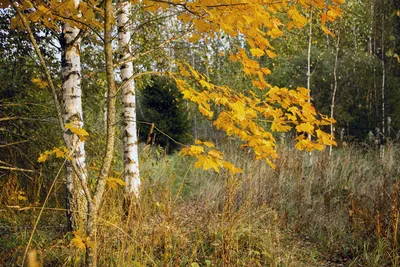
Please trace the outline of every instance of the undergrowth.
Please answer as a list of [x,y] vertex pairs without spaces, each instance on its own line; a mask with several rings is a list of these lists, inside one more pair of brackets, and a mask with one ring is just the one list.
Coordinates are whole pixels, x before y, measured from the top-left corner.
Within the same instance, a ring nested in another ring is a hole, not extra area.
[[[194,169],[192,159],[183,159],[177,154],[167,156],[159,149],[146,147],[141,153],[142,197],[125,213],[123,207],[123,188],[110,185],[106,191],[99,222],[99,232],[94,243],[98,248],[99,265],[104,266],[331,266],[336,263],[348,266],[399,266],[398,244],[399,196],[397,180],[399,173],[399,149],[394,146],[387,146],[383,159],[379,155],[379,151],[350,147],[336,149],[331,157],[324,152],[308,155],[287,147],[281,147],[281,156],[274,171],[264,162],[253,161],[251,153],[236,148],[234,144],[226,143],[224,148],[228,159],[237,166],[243,168],[244,173],[235,177],[223,172],[219,174]],[[38,213],[45,189],[50,187],[50,178],[23,184],[15,173],[10,173],[6,179],[2,178],[0,188],[0,265],[11,266],[21,265],[23,254]],[[45,266],[80,266],[84,261],[84,251],[70,241],[79,233],[66,233],[63,184],[61,180],[57,183],[36,230],[31,247],[37,252],[39,263]]]

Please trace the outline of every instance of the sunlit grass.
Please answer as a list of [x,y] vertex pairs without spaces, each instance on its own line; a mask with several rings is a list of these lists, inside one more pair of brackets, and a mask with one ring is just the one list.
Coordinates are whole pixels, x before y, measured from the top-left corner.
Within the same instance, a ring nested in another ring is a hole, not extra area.
[[[384,159],[379,158],[378,151],[348,147],[335,150],[331,159],[326,152],[312,154],[313,164],[309,165],[308,155],[289,148],[283,148],[275,171],[265,163],[253,161],[251,153],[237,149],[235,145],[227,143],[224,148],[228,159],[245,172],[235,177],[223,172],[219,174],[195,169],[192,160],[175,154],[168,156],[159,149],[147,147],[142,152],[141,172],[143,183],[142,197],[127,213],[123,205],[123,188],[106,190],[99,221],[99,232],[94,242],[98,247],[99,263],[103,266],[320,266],[327,261],[366,266],[398,266],[397,242],[398,216],[398,191],[393,191],[399,172],[397,165],[399,155],[396,147],[387,147]],[[17,266],[20,262],[38,212],[33,206],[41,206],[29,202],[37,196],[34,190],[28,191],[18,183],[18,179],[10,177],[10,180],[2,180],[2,191],[0,220],[1,224],[1,258],[6,266]],[[65,214],[63,203],[64,189],[60,181],[51,197],[51,203],[43,214],[33,239],[32,248],[36,249],[41,262],[46,266],[78,266],[83,262],[84,252],[69,243],[73,236],[65,231]],[[27,192],[28,201],[17,197],[21,190]]]

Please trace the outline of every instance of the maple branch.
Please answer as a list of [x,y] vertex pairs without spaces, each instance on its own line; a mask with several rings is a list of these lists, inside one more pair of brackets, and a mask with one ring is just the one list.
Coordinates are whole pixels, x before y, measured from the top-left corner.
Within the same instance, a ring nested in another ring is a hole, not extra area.
[[183,3],[176,3],[168,1],[160,0],[151,0],[154,2],[164,3],[169,4],[173,6],[177,6],[182,7],[187,11],[192,14],[196,16],[202,17],[201,16],[198,12],[197,14],[196,12],[189,9],[186,3],[182,4]]
[[[185,4],[180,3],[176,3],[168,1],[160,0],[152,0],[153,2],[157,2],[169,4],[175,6],[180,6],[182,7],[189,12],[193,14],[196,14],[192,12],[194,11],[189,10],[187,6],[187,2],[183,3]],[[226,4],[208,5],[204,5],[204,7],[209,8],[229,7],[234,6],[243,6],[249,4],[247,3],[233,3],[231,4]],[[198,7],[203,7],[200,5],[198,5]]]

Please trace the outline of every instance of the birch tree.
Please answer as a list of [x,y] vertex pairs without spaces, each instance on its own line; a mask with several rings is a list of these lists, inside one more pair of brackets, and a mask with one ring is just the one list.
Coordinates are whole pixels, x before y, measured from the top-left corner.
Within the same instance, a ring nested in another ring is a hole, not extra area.
[[[61,37],[62,57],[62,86],[63,108],[63,119],[64,125],[71,125],[75,128],[83,128],[82,96],[81,81],[81,63],[80,54],[81,30],[67,21],[63,24]],[[66,172],[67,214],[69,222],[69,230],[81,228],[83,219],[85,218],[86,210],[86,200],[82,189],[74,172],[71,161],[67,161],[66,166]],[[64,131],[64,139],[72,146],[77,147],[73,155],[81,176],[86,181],[86,158],[84,144],[84,140],[73,134],[69,128],[65,126]],[[79,0],[73,0],[74,8],[78,9],[79,5]]]
[[[264,160],[274,168],[273,161],[278,157],[275,138],[271,132],[287,132],[294,128],[300,134],[296,139],[296,149],[310,151],[335,144],[330,134],[324,132],[320,129],[333,121],[327,117],[316,112],[309,100],[309,89],[301,87],[292,90],[269,85],[264,77],[271,72],[267,67],[261,66],[257,60],[262,56],[275,57],[274,49],[268,39],[278,38],[283,35],[282,24],[275,12],[287,13],[290,20],[288,28],[305,26],[307,20],[299,11],[297,7],[279,3],[261,3],[253,0],[248,4],[233,4],[229,1],[222,1],[216,5],[213,1],[181,2],[141,1],[146,12],[164,12],[173,7],[183,13],[177,17],[183,23],[194,26],[194,30],[188,40],[195,42],[201,38],[210,40],[220,31],[233,37],[241,33],[244,41],[250,45],[250,51],[246,51],[244,47],[238,46],[230,56],[230,60],[239,62],[245,74],[251,78],[251,85],[265,91],[261,99],[254,91],[240,93],[226,86],[215,85],[209,82],[207,78],[187,64],[179,63],[179,71],[171,74],[184,98],[196,103],[202,115],[210,119],[218,130],[223,130],[229,136],[235,136],[243,141],[243,146],[253,149],[256,159]],[[65,50],[63,57],[63,88],[65,92],[63,99],[65,114],[61,121],[61,128],[65,129],[64,140],[69,150],[65,157],[72,153],[71,164],[87,201],[87,219],[84,228],[86,236],[80,239],[85,241],[83,245],[86,250],[86,266],[97,266],[98,258],[96,240],[100,209],[114,156],[116,117],[116,99],[118,91],[115,83],[113,46],[114,8],[111,0],[106,0],[100,5],[103,9],[75,0],[74,6],[60,12],[59,2],[35,2],[36,10],[29,0],[23,10],[29,9],[32,15],[27,16],[32,20],[40,21],[47,27],[57,30],[57,23],[53,23],[56,18],[64,24],[63,34]],[[83,25],[98,35],[103,40],[106,78],[107,82],[107,114],[104,152],[99,172],[91,173],[94,183],[89,183],[85,169],[83,140],[87,133],[83,129],[82,106],[81,101],[74,101],[81,98],[79,50],[80,34],[77,25]],[[182,150],[182,154],[197,157],[195,166],[205,169],[213,169],[218,173],[222,167],[233,174],[243,171],[223,158],[223,153],[215,149],[213,143],[196,140],[194,145],[186,147]],[[123,79],[124,111],[128,123],[135,122],[134,88],[131,63],[121,67],[121,77]],[[130,36],[126,27],[129,23],[129,2],[122,3],[118,20],[120,43],[120,57],[130,57],[117,63],[122,65],[135,59],[130,56],[129,45]],[[44,61],[40,60],[48,81],[57,107],[58,102],[54,84]],[[308,1],[297,4],[303,7],[325,8],[324,1]],[[132,184],[131,179],[128,184],[128,192],[138,193],[139,180]],[[330,13],[338,17],[340,0],[334,0]],[[133,124],[127,124],[128,129],[126,137],[134,136],[136,130]],[[139,162],[127,152],[129,159],[126,163]],[[135,174],[138,179],[138,172],[131,169],[124,174]],[[73,18],[65,19],[65,13],[75,13]],[[137,143],[127,138],[128,147]],[[221,111],[214,117],[213,106]],[[78,4],[82,11],[82,16],[77,15]],[[316,137],[311,140],[307,139],[307,133]],[[24,27],[29,29],[29,23],[25,20]],[[41,59],[40,49],[34,49]],[[269,122],[272,126],[267,128],[265,122]],[[24,18],[24,14],[19,13],[20,19]],[[34,36],[30,40],[35,43]],[[93,10],[98,13],[96,17]]]
[[[330,117],[333,118],[334,114],[335,103],[336,99],[336,95],[338,87],[337,71],[338,63],[338,59],[340,48],[340,28],[337,37],[336,48],[334,65],[333,74],[334,78],[334,82],[332,95],[331,108],[330,113]],[[333,137],[334,135],[334,128],[333,123],[331,123],[330,128],[330,133]],[[332,153],[332,145],[329,149],[329,154],[331,157]]]
[[[140,178],[139,171],[138,142],[137,134],[135,84],[133,79],[131,79],[133,72],[133,65],[131,61],[127,61],[122,64],[120,68],[120,76],[123,84],[122,89],[123,119],[123,127],[122,131],[123,135],[124,163],[124,177],[126,185],[126,193],[129,195],[133,194],[137,197],[139,197]],[[122,61],[126,61],[131,55],[131,51],[129,43],[131,38],[131,5],[129,0],[120,0],[118,3],[118,11],[117,22],[118,30],[119,52],[119,56]]]

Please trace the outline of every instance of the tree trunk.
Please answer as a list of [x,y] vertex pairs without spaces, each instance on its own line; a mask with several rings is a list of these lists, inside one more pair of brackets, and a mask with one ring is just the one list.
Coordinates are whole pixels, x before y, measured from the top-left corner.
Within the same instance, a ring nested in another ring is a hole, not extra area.
[[[63,116],[63,120],[64,124],[72,124],[77,128],[83,128],[82,100],[81,81],[80,43],[81,39],[79,35],[80,30],[66,23],[64,23],[61,39],[62,51],[62,84],[63,106],[64,111]],[[69,230],[75,230],[82,229],[86,212],[87,201],[83,190],[74,171],[71,161],[66,162],[66,190],[67,196],[66,200],[67,210],[67,214]],[[64,138],[71,147],[78,147],[73,155],[81,177],[86,181],[86,170],[84,141],[78,140],[80,139],[66,128],[64,131]],[[79,0],[75,0],[74,4],[77,9],[79,5]]]
[[[340,42],[340,29],[339,31],[336,46],[336,50],[334,66],[333,74],[334,76],[334,85],[333,89],[331,106],[330,117],[333,118],[334,114],[335,102],[336,94],[338,86],[337,74],[338,58],[340,47],[339,48]],[[334,131],[333,122],[332,124],[331,122],[330,129],[330,133],[333,137]],[[332,146],[330,146],[329,151],[329,156],[333,155],[332,154]]]
[[385,143],[384,145],[385,137],[385,85],[386,73],[385,58],[384,35],[384,20],[385,16],[383,11],[382,13],[382,25],[381,46],[381,54],[382,74],[382,86],[381,90],[382,104],[382,118],[381,116],[382,122],[382,129],[383,141],[381,145],[381,152],[382,158],[384,157],[385,153]]
[[[313,17],[313,13],[311,9],[310,14],[310,22],[308,39],[308,43],[307,60],[307,87],[310,91],[311,89],[311,56],[312,36],[312,29]],[[312,152],[309,152],[309,162],[311,166],[313,164],[312,159]],[[309,91],[308,95],[309,97],[308,101],[310,104],[311,100],[311,95]],[[312,135],[308,134],[308,138],[311,142],[311,136]]]
[[86,248],[86,266],[91,267],[97,266],[97,246],[96,242],[97,226],[97,218],[104,192],[107,178],[111,167],[114,152],[115,138],[115,133],[116,93],[117,93],[114,76],[112,44],[112,20],[113,15],[112,0],[105,0],[105,11],[104,34],[105,61],[106,69],[107,89],[108,87],[107,100],[107,119],[106,142],[106,148],[96,186],[92,200],[88,202],[88,213],[86,229],[86,234],[91,241],[93,245]]
[[[133,194],[136,198],[139,197],[140,180],[139,171],[138,142],[137,134],[136,111],[135,88],[134,79],[129,80],[133,74],[133,67],[132,62],[122,64],[120,71],[121,79],[123,83],[123,97],[122,101],[123,105],[123,136],[124,158],[124,177],[126,184],[126,192],[128,196]],[[118,25],[119,55],[121,60],[126,60],[131,56],[129,43],[131,38],[131,23],[129,23],[131,14],[131,5],[129,0],[120,0],[118,4],[118,12],[117,21]]]

